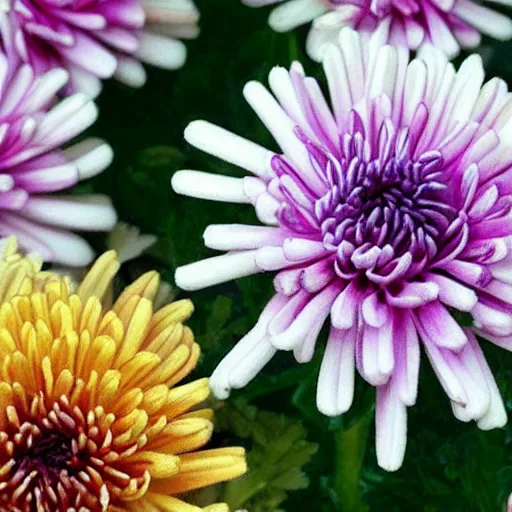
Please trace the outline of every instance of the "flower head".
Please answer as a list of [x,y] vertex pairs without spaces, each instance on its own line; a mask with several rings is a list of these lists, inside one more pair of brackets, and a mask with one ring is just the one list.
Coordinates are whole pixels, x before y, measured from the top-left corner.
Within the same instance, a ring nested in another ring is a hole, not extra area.
[[83,0],[8,0],[7,12],[0,12],[0,33],[4,52],[30,65],[40,74],[58,66],[67,69],[72,77],[66,91],[82,91],[93,97],[101,91],[101,79],[110,78],[115,74],[118,79],[132,86],[138,87],[144,84],[146,77],[141,61],[166,69],[175,69],[181,67],[185,61],[186,51],[184,44],[173,37],[187,38],[196,36],[198,13],[192,0]]
[[221,397],[249,382],[278,350],[293,351],[298,363],[310,362],[321,327],[327,320],[331,327],[318,384],[317,406],[325,415],[341,415],[352,405],[355,369],[377,389],[377,448],[379,463],[388,470],[400,467],[406,445],[406,408],[416,402],[421,344],[424,348],[459,420],[474,420],[484,429],[502,426],[507,418],[496,384],[472,330],[461,328],[452,316],[453,309],[472,314],[477,332],[505,348],[512,349],[512,242],[510,99],[505,82],[496,78],[483,85],[484,75],[479,56],[470,56],[457,72],[440,51],[430,49],[411,62],[405,49],[383,45],[385,38],[378,32],[366,43],[349,28],[342,30],[339,47],[328,47],[323,63],[331,91],[332,112],[316,81],[306,76],[297,62],[289,71],[274,67],[269,80],[275,98],[259,82],[248,83],[243,94],[283,150],[278,155],[256,144],[203,121],[192,122],[184,134],[190,143],[253,173],[253,177],[234,178],[181,170],[172,179],[177,192],[208,199],[252,204],[263,226],[209,225],[204,235],[206,246],[229,253],[179,268],[175,276],[179,287],[192,290],[259,272],[273,271],[276,294],[263,311],[257,324],[219,365],[210,381],[214,392]]
[[[387,33],[388,41],[415,50],[426,44],[433,44],[450,57],[457,55],[461,48],[473,48],[479,45],[482,34],[501,40],[512,39],[512,19],[474,0],[451,0],[447,2],[433,2],[429,0],[396,0],[392,1],[384,0],[371,2],[366,0],[291,0],[275,8],[269,19],[269,23],[273,29],[279,32],[287,31],[297,26],[314,20],[307,44],[310,56],[314,59],[320,60],[323,48],[327,42],[335,42],[341,29],[346,26],[351,27],[361,32],[369,33],[384,29]],[[258,6],[276,3],[279,0],[244,0],[247,5]]]
[[0,236],[16,234],[20,244],[26,250],[37,251],[47,260],[73,266],[89,265],[93,257],[92,249],[84,240],[67,230],[109,230],[116,222],[115,212],[108,198],[96,195],[57,196],[50,193],[62,191],[102,171],[111,163],[112,149],[101,140],[89,139],[65,149],[61,147],[91,125],[97,117],[97,108],[89,98],[79,93],[55,104],[55,93],[67,82],[68,73],[59,68],[37,76],[29,65],[17,67],[0,52],[0,68],[3,72],[0,87]]
[[[0,358],[3,371],[0,380],[1,411],[0,420],[0,509],[7,511],[65,512],[70,510],[126,512],[130,511],[193,512],[201,509],[185,503],[178,496],[191,490],[236,477],[246,470],[243,449],[233,448],[196,451],[208,441],[212,432],[211,410],[197,408],[209,396],[208,383],[205,379],[176,386],[195,366],[200,352],[191,331],[181,323],[193,312],[190,301],[173,302],[154,313],[151,301],[158,288],[159,276],[151,271],[129,286],[110,308],[101,300],[119,266],[114,252],[105,253],[96,263],[77,289],[68,279],[39,271],[36,261],[20,258],[11,239],[4,248],[0,266],[0,335],[2,339]],[[228,512],[224,505],[219,504],[203,509],[212,512]]]

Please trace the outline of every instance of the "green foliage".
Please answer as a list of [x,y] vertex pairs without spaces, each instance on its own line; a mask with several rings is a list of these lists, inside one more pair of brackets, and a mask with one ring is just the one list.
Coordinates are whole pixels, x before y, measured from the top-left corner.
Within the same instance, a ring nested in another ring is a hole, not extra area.
[[249,471],[247,475],[225,486],[224,499],[233,509],[245,508],[254,512],[277,511],[282,503],[287,499],[287,492],[307,488],[309,480],[303,468],[317,451],[317,445],[306,440],[306,431],[300,421],[278,414],[261,410],[240,400],[236,400],[229,403],[225,403],[217,414],[217,424],[219,429],[231,432],[240,438],[248,441],[250,446],[248,457]]

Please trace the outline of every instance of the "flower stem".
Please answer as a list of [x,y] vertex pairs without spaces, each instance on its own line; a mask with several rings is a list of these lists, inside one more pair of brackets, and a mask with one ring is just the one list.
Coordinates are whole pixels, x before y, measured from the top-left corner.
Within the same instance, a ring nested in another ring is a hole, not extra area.
[[369,429],[373,415],[373,409],[371,408],[346,429],[341,429],[335,432],[334,436],[335,448],[335,469],[333,479],[332,487],[336,495],[340,508],[341,512],[365,512],[369,509],[363,500],[360,483],[360,479],[366,448]]

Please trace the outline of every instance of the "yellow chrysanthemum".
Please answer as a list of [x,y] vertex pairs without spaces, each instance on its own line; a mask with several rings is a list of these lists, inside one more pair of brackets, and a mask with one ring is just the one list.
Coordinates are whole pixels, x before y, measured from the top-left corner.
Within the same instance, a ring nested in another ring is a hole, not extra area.
[[188,491],[237,477],[246,471],[243,448],[233,448],[194,452],[208,441],[212,432],[212,412],[207,409],[195,409],[210,395],[206,379],[174,387],[196,364],[200,352],[190,329],[182,324],[193,311],[190,301],[174,302],[153,313],[152,302],[159,286],[159,275],[153,272],[146,274],[125,290],[109,310],[103,307],[102,300],[119,266],[115,253],[109,252],[100,257],[78,288],[70,280],[40,270],[40,261],[17,255],[15,242],[11,240],[0,246],[0,333],[0,512],[168,512],[227,512],[224,504],[212,505],[203,509],[186,503],[177,497]]

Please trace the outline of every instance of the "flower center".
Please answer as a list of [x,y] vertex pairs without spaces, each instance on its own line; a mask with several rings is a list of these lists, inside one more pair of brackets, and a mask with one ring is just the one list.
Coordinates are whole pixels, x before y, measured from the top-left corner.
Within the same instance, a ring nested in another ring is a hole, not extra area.
[[48,432],[43,432],[36,426],[27,423],[25,430],[28,435],[24,444],[20,446],[19,452],[16,456],[16,460],[19,461],[15,466],[15,470],[27,474],[33,474],[37,473],[42,479],[53,485],[57,485],[61,471],[71,469],[78,461],[76,457],[72,455],[71,442],[60,433]]
[[[280,211],[279,221],[297,232],[320,238],[327,252],[334,255],[335,270],[342,279],[351,279],[361,274],[382,285],[388,284],[396,279],[419,274],[427,264],[446,258],[452,258],[465,244],[467,217],[454,206],[445,181],[450,174],[446,172],[444,159],[439,151],[433,150],[414,155],[415,142],[407,127],[396,130],[389,119],[384,122],[376,140],[365,139],[364,130],[355,113],[350,131],[342,135],[340,147],[327,149],[312,143],[300,131],[296,132],[308,150],[312,165],[326,192],[315,195],[283,159],[273,161],[284,194],[289,201]],[[314,215],[309,214],[306,199],[313,204]],[[294,189],[289,187],[290,177],[298,184]]]
[[[11,405],[7,413],[12,421],[9,428],[0,433],[0,455],[5,463],[0,471],[0,511],[4,502],[8,506],[7,510],[19,510],[25,512],[61,512],[82,507],[91,512],[101,511],[108,496],[99,481],[99,477],[103,468],[97,454],[89,451],[95,448],[91,436],[86,436],[84,428],[79,426],[71,411],[66,411],[66,400],[60,404],[56,403],[46,416],[34,420],[27,415],[24,419]],[[96,457],[98,467],[94,469],[91,457]],[[33,403],[42,404],[37,398]]]
[[28,512],[65,512],[69,510],[86,510],[90,512],[101,512],[110,502],[110,497],[105,481],[114,475],[119,479],[115,482],[121,489],[125,483],[115,472],[114,468],[108,469],[103,459],[110,451],[109,436],[104,434],[100,425],[100,419],[92,412],[84,416],[78,408],[71,409],[65,396],[46,412],[43,398],[35,397],[32,403],[35,417],[9,405],[6,412],[10,422],[0,435],[0,510]]
[[[371,160],[365,158],[365,144],[360,135],[346,137],[345,157],[339,162],[334,161],[328,177],[331,188],[316,204],[316,215],[322,230],[324,246],[330,250],[337,249],[343,241],[357,247],[370,245],[381,248],[392,246],[396,257],[409,252],[414,259],[421,259],[427,254],[430,260],[437,252],[437,244],[456,214],[453,208],[443,202],[441,194],[447,187],[439,180],[442,174],[443,158],[437,151],[422,154],[415,162],[408,158],[402,142],[397,142],[395,155],[383,154]],[[402,140],[408,139],[406,133]]]
[[410,157],[410,139],[406,128],[402,129],[395,138],[393,128],[389,125],[382,128],[379,145],[372,149],[360,132],[344,135],[342,155],[339,161],[331,158],[326,170],[330,188],[326,194],[316,202],[315,211],[322,232],[324,245],[327,250],[337,251],[337,262],[342,273],[351,273],[355,270],[366,270],[384,266],[393,259],[409,254],[411,261],[432,260],[437,254],[439,245],[453,220],[457,217],[457,212],[442,199],[447,186],[441,181],[444,160],[438,151],[427,152],[414,159]]

